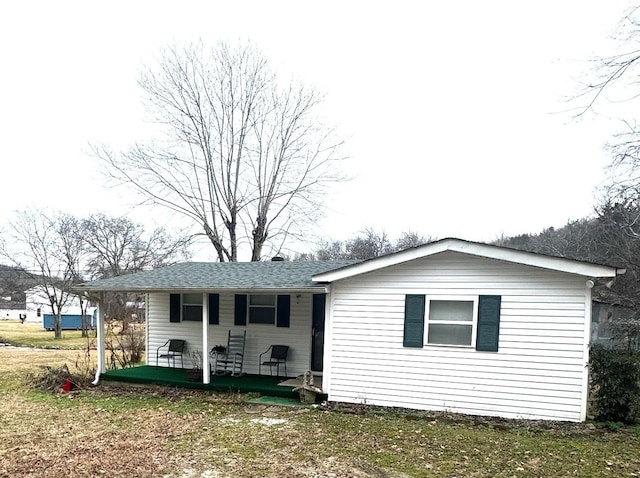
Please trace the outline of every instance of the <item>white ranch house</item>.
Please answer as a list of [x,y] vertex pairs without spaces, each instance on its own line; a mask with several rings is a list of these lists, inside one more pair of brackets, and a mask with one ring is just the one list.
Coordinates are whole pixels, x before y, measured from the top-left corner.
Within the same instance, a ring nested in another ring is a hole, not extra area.
[[[258,374],[258,355],[274,343],[291,346],[287,367],[289,377],[311,370],[322,377],[322,390],[333,401],[516,418],[581,421],[586,419],[588,387],[588,365],[592,288],[610,281],[625,270],[455,239],[445,239],[363,262],[182,263],[160,269],[87,283],[78,289],[96,292],[125,291],[146,293],[148,363],[155,366],[155,349],[169,339],[185,339],[189,350],[209,350],[215,345],[225,343],[228,331],[247,333],[244,372]],[[106,367],[102,314],[98,313],[99,368],[96,380]],[[204,360],[203,383],[209,383],[209,360]]]

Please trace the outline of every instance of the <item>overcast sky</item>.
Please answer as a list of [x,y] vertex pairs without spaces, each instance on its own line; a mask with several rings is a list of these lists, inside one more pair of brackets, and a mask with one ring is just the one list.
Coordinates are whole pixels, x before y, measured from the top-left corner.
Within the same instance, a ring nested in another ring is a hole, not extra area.
[[[367,226],[386,231],[392,238],[409,229],[435,238],[451,236],[487,242],[499,236],[535,232],[592,214],[595,201],[594,189],[603,179],[608,158],[602,147],[620,125],[605,115],[574,120],[565,99],[581,91],[578,79],[590,70],[589,59],[612,51],[608,37],[631,2],[624,0],[460,1],[442,2],[382,2],[216,1],[4,2],[0,5],[0,51],[3,64],[0,79],[0,224],[8,220],[16,208],[47,207],[81,215],[96,211],[145,217],[129,209],[124,194],[103,188],[92,158],[87,154],[89,142],[103,142],[118,150],[140,138],[145,128],[137,80],[146,62],[150,64],[163,45],[202,39],[207,42],[250,40],[260,47],[282,76],[294,75],[327,94],[323,114],[347,141],[345,171],[355,179],[335,187],[318,235],[345,240]],[[159,225],[165,215],[154,216]]]

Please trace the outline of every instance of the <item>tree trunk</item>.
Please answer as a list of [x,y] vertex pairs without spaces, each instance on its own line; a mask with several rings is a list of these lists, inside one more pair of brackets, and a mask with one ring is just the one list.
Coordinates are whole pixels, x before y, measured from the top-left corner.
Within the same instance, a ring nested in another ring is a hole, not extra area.
[[257,219],[255,228],[252,232],[253,239],[252,252],[252,257],[251,261],[256,262],[261,260],[263,246],[266,241],[267,237],[266,224],[266,216],[260,215]]
[[80,304],[81,329],[81,336],[84,338],[88,337],[88,332],[87,315],[86,315],[88,303],[83,300],[82,295],[79,296]]
[[61,339],[62,337],[62,322],[61,311],[59,311],[55,314],[54,325],[54,335],[55,339]]
[[216,232],[205,222],[203,225],[206,234],[210,241],[214,247],[218,256],[219,262],[226,262],[227,258],[225,254],[225,249],[220,240]]

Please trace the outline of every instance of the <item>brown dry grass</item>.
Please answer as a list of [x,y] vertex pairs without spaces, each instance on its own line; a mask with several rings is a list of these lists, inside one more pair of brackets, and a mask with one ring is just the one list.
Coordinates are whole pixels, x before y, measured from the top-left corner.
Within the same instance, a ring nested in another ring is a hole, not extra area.
[[629,428],[613,433],[578,424],[547,425],[412,413],[408,414],[354,407],[344,412],[326,409],[311,410],[246,404],[240,396],[157,388],[123,388],[103,385],[67,394],[36,391],[27,386],[26,377],[44,365],[55,367],[74,363],[82,351],[64,350],[29,350],[0,347],[0,477],[156,477],[179,478],[250,477],[307,477],[318,478],[367,477],[532,477],[636,477],[640,476],[640,429]]
[[[54,339],[54,332],[43,329],[41,324],[37,323],[21,323],[15,320],[0,320],[0,343],[4,342],[16,345],[44,348],[69,349],[77,349],[85,347],[87,343],[87,338],[81,336],[81,331],[69,330],[62,331],[62,339]],[[94,337],[94,332],[90,331],[91,338]]]
[[0,346],[0,433],[4,440],[0,440],[0,477],[41,477],[105,476],[140,477],[162,476],[180,468],[181,457],[169,444],[174,437],[193,427],[192,419],[155,406],[132,410],[125,402],[137,394],[116,389],[84,390],[69,394],[58,393],[52,394],[33,392],[25,384],[26,378],[44,366],[57,367],[67,364],[73,370],[73,365],[79,358],[80,350],[27,350]]
[[[274,431],[261,424],[251,424],[250,420],[274,419],[286,422],[289,418],[310,411],[246,405],[235,395],[213,395],[161,388],[123,387],[102,385],[95,389],[86,389],[67,394],[59,392],[52,394],[32,391],[25,382],[29,376],[43,367],[59,367],[66,364],[72,369],[81,352],[74,350],[30,350],[0,346],[0,436],[0,477],[41,477],[56,478],[104,476],[113,477],[172,477],[176,478],[234,476],[323,476],[318,470],[342,469],[341,473],[325,476],[370,476],[340,459],[333,459],[324,464],[314,463],[306,464],[285,458],[286,450],[270,450],[268,445]],[[257,437],[261,445],[257,448],[253,442]],[[296,438],[297,434],[287,436],[287,440]]]
[[132,415],[126,412],[112,412],[84,407],[60,407],[47,402],[27,401],[15,396],[3,397],[1,427],[5,437],[10,436],[9,445],[0,450],[0,476],[47,476],[53,478],[75,476],[120,476],[124,477],[159,476],[176,468],[179,458],[165,446],[169,438],[165,435],[166,427],[173,425],[172,418],[161,412],[151,411],[142,415]]

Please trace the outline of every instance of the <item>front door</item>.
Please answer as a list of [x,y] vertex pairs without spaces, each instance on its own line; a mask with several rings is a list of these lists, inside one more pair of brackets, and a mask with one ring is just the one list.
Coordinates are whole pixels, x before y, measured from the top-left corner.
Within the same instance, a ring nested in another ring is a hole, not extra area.
[[325,308],[326,294],[313,294],[312,321],[312,348],[311,365],[312,371],[319,372],[323,370],[323,356],[324,340],[325,318]]

